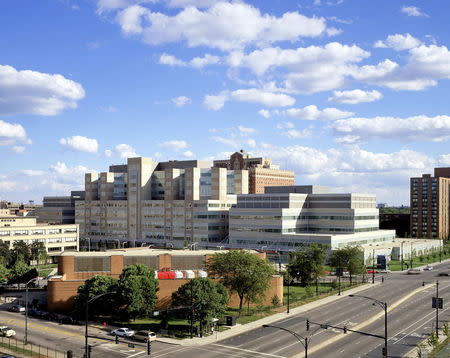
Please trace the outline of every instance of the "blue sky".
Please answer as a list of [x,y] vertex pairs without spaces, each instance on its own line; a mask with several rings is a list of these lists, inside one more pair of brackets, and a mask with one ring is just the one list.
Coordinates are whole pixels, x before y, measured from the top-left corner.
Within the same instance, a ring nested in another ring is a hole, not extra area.
[[447,16],[450,5],[446,0],[415,1],[411,0],[289,0],[253,1],[173,0],[3,0],[0,16],[0,199],[41,202],[43,195],[63,195],[82,186],[85,171],[105,171],[108,165],[125,162],[128,156],[142,155],[158,160],[199,158],[206,159],[224,158],[234,151],[244,149],[253,154],[271,157],[276,164],[296,172],[297,184],[330,185],[340,192],[376,192],[379,201],[395,205],[408,204],[409,177],[432,171],[434,166],[450,166],[450,114],[448,93],[450,88],[450,34]]

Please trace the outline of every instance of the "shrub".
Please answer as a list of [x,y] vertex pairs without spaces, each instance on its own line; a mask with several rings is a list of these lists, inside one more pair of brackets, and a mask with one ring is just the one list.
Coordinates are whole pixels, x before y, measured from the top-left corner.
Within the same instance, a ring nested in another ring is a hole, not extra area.
[[280,300],[278,296],[276,295],[275,294],[272,298],[272,304],[275,308],[276,307],[280,305]]

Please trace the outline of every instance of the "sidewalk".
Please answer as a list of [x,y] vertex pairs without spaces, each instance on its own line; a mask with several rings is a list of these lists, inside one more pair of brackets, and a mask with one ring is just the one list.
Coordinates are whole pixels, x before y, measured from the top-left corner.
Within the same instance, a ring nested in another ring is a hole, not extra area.
[[336,294],[290,309],[290,313],[282,312],[266,317],[244,325],[238,325],[230,327],[228,330],[221,332],[216,332],[209,336],[201,338],[197,337],[190,339],[177,339],[158,337],[157,341],[173,344],[186,346],[201,345],[206,345],[221,340],[235,336],[262,326],[264,324],[271,324],[275,322],[310,310],[335,301],[347,296],[351,294],[355,294],[368,288],[380,284],[380,282],[376,282],[375,284],[368,283],[342,292],[340,296]]

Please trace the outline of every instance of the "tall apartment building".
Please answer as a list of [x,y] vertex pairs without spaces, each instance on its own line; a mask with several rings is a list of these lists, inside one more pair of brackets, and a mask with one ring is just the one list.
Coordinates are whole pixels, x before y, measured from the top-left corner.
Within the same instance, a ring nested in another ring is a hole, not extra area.
[[411,209],[410,216],[411,233],[412,237],[425,238],[448,238],[450,233],[449,229],[450,209],[450,168],[434,168],[434,178],[429,174],[424,174],[420,177],[410,178],[410,205]]
[[219,242],[225,239],[228,234],[228,209],[236,203],[236,195],[248,193],[248,171],[213,167],[207,162],[194,160],[184,161],[155,162],[148,158],[129,158],[126,165],[111,166],[108,172],[98,173],[86,173],[85,178],[85,200],[75,202],[75,218],[80,227],[81,237],[97,241],[101,240],[121,242],[129,242],[130,246],[141,245],[145,243],[181,247],[191,244],[205,242]]
[[237,206],[230,208],[229,221],[229,246],[237,248],[243,248],[264,249],[272,251],[292,251],[298,247],[312,243],[320,243],[329,245],[331,249],[337,249],[349,245],[362,245],[393,241],[395,237],[395,230],[379,230],[379,217],[375,195],[367,194],[337,194],[331,193],[324,187],[302,186],[268,187],[265,194],[237,195]]
[[60,225],[54,225],[42,224],[36,223],[36,217],[11,215],[8,209],[2,209],[0,212],[0,240],[9,244],[11,248],[15,241],[23,241],[30,245],[36,241],[44,243],[47,250],[50,255],[58,254],[64,251],[78,251],[78,226],[74,224]]
[[43,206],[35,209],[35,214],[39,223],[60,224],[75,224],[75,202],[79,200],[84,200],[84,191],[71,191],[71,196],[47,196],[43,198]]
[[272,159],[260,157],[254,158],[242,150],[240,152],[236,152],[230,156],[230,159],[222,160],[215,160],[213,166],[235,170],[248,170],[249,174],[249,187],[248,192],[251,194],[257,194],[264,193],[264,188],[270,186],[284,186],[293,185],[295,176],[294,172],[285,170],[280,170],[279,166],[272,164]]

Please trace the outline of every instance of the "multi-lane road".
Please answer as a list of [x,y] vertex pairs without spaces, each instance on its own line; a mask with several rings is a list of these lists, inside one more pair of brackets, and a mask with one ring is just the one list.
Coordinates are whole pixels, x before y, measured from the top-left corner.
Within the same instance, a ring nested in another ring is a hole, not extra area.
[[[434,329],[435,310],[431,308],[431,299],[435,294],[435,281],[439,280],[440,297],[444,298],[444,309],[440,310],[440,325],[450,320],[450,307],[447,303],[450,299],[450,277],[439,277],[437,273],[450,270],[450,263],[435,266],[434,271],[425,271],[418,275],[408,275],[404,273],[386,273],[384,283],[376,285],[358,293],[388,303],[388,357],[401,357],[413,348],[428,334]],[[310,342],[308,356],[314,358],[381,357],[381,351],[384,343],[382,339],[351,333],[344,334],[341,330],[333,329],[324,330],[312,323],[310,330],[306,332],[306,320],[341,327],[347,327],[382,336],[384,335],[384,319],[383,310],[369,300],[355,297],[343,297],[335,301],[296,315],[291,315],[273,324],[293,331],[304,337],[308,336]],[[303,347],[298,340],[287,332],[271,328],[258,327],[237,336],[205,345],[175,345],[158,342],[152,343],[152,357],[214,358],[223,357],[239,357],[243,358],[262,357],[272,358],[302,357],[305,353]],[[51,346],[63,351],[70,349],[74,351],[76,357],[82,357],[84,341],[83,327],[60,325],[30,318],[29,329],[29,341]],[[112,340],[90,339],[90,344],[94,345],[92,357],[145,357],[146,353],[144,346],[128,347],[126,343],[118,345],[103,331],[91,327],[90,334]],[[0,311],[0,320],[15,328],[19,340],[23,335],[23,317],[17,314]],[[427,284],[421,287],[424,280]]]

